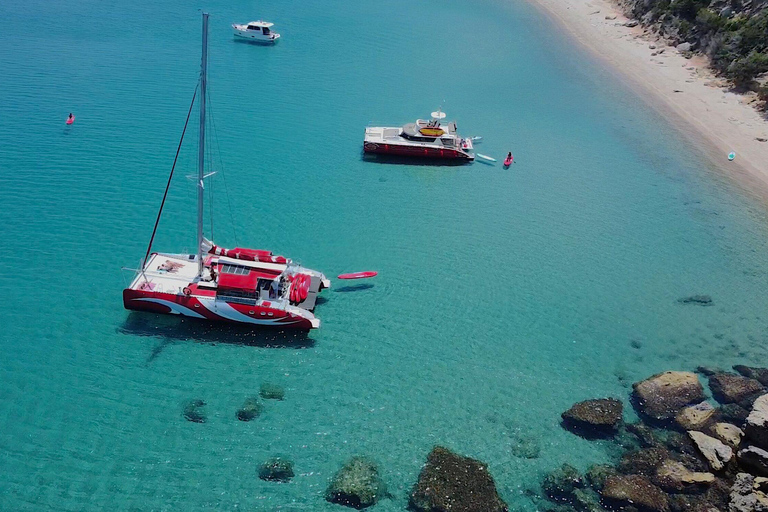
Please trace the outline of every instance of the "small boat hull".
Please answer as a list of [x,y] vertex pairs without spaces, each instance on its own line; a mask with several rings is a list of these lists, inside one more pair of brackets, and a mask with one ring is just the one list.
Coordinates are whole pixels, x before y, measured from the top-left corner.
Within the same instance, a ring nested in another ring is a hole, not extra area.
[[308,330],[319,327],[320,321],[316,318],[306,318],[281,309],[225,301],[211,297],[160,292],[144,290],[124,289],[123,294],[124,307],[129,310],[178,315],[193,318],[215,321],[302,330]]
[[263,34],[255,33],[250,33],[246,30],[233,29],[233,34],[237,39],[251,42],[265,44],[269,45],[274,44],[279,40],[281,34],[273,33],[269,36],[264,36]]

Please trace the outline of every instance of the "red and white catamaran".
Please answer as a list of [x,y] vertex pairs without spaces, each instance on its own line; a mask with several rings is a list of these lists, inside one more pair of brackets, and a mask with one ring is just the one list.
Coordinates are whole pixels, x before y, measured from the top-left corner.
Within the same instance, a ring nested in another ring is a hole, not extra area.
[[443,123],[446,115],[443,111],[439,110],[431,114],[432,120],[419,119],[414,123],[408,123],[401,127],[370,127],[366,128],[363,148],[365,153],[384,154],[437,159],[454,159],[472,161],[475,157],[472,138],[465,138],[458,135],[455,122]]
[[[308,330],[320,326],[320,321],[313,313],[318,295],[322,289],[330,287],[330,282],[322,273],[299,266],[285,257],[274,255],[270,251],[238,248],[226,249],[217,246],[203,236],[203,180],[209,176],[204,173],[205,153],[205,113],[206,103],[208,14],[203,12],[203,46],[199,87],[200,121],[197,188],[198,196],[197,240],[198,248],[197,254],[176,254],[151,252],[154,231],[142,265],[128,288],[122,290],[125,309],[180,315],[202,319]],[[162,212],[162,204],[155,228]]]

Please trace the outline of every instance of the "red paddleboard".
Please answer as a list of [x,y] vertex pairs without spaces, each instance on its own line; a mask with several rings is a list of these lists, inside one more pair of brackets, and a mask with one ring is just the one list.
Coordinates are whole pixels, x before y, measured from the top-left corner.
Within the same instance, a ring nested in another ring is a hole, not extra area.
[[376,276],[379,273],[375,271],[364,271],[360,272],[357,272],[338,275],[338,279],[355,279],[368,278]]
[[73,124],[75,119],[75,116],[71,116],[73,117],[67,119],[66,124],[69,125]]

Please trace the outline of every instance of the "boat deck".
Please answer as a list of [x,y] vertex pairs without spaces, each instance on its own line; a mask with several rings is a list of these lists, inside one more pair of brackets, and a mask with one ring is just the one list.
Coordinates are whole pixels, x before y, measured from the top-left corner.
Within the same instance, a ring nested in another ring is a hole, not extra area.
[[144,272],[138,274],[131,284],[131,289],[170,293],[182,293],[183,288],[193,282],[197,276],[197,261],[195,255],[186,255],[152,254]]

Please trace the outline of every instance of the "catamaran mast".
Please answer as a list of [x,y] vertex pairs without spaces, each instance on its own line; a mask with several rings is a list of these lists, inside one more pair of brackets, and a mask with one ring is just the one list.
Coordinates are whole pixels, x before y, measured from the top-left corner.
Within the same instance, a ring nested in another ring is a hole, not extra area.
[[204,189],[203,183],[204,177],[205,151],[205,129],[207,72],[207,48],[208,22],[209,14],[203,11],[202,42],[201,73],[200,78],[200,95],[199,135],[198,168],[198,213],[197,218],[198,276],[202,276],[203,268],[203,211]]

